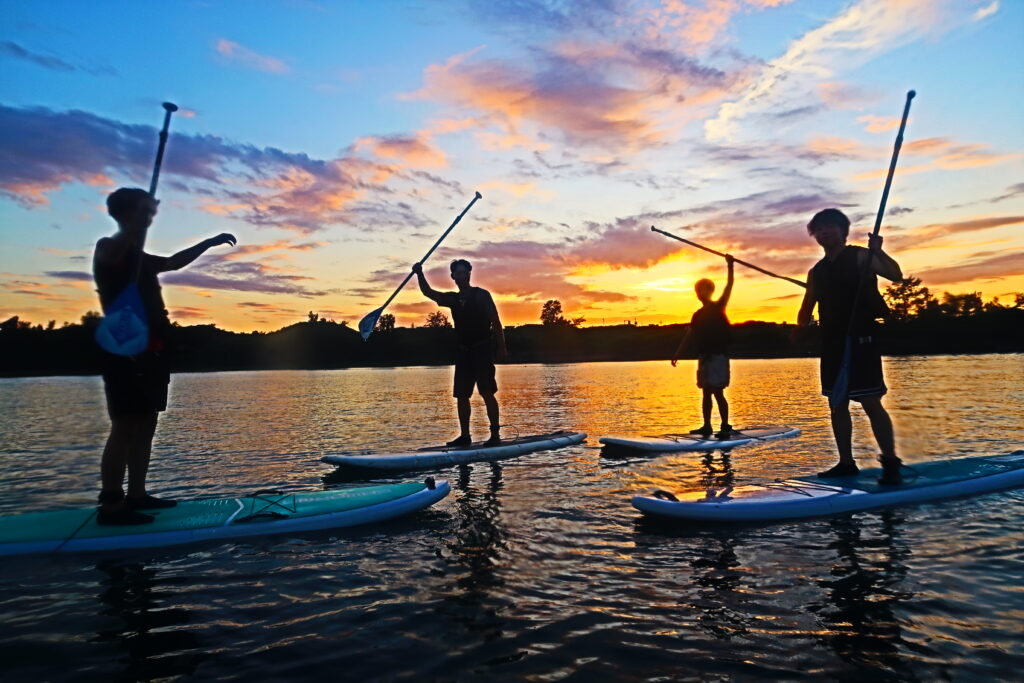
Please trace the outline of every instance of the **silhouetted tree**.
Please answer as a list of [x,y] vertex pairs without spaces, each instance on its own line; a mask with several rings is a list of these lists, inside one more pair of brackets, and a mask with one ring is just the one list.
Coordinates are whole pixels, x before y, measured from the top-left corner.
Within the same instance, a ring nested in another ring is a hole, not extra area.
[[50,320],[47,325],[46,328],[47,331],[51,331],[55,328],[56,324],[56,320]]
[[452,326],[448,318],[442,311],[438,310],[431,313],[427,316],[425,326],[433,328],[450,328]]
[[1018,292],[1014,294],[1015,299],[1014,308],[1024,308],[1024,293]]
[[81,324],[88,328],[93,328],[99,325],[99,323],[102,317],[100,313],[96,311],[87,311],[81,318]]
[[964,316],[975,315],[984,311],[984,306],[980,292],[974,292],[963,294],[952,294],[946,291],[943,295],[943,300],[939,307],[942,312],[949,315],[959,316]]
[[319,314],[309,311],[308,314],[308,322],[313,323],[319,322],[320,318]]
[[543,305],[540,318],[543,324],[548,326],[555,325],[577,328],[585,321],[585,317],[579,317],[568,319],[564,317],[561,304],[558,300],[549,300]]
[[562,314],[562,306],[559,300],[548,300],[543,305],[540,317],[542,324],[547,325],[555,325],[565,320]]
[[937,303],[934,297],[927,287],[923,287],[920,278],[909,276],[901,281],[888,286],[884,291],[883,296],[891,311],[894,320],[904,320],[917,316]]
[[376,327],[378,332],[388,332],[394,330],[395,324],[395,316],[391,314],[385,313],[379,317]]

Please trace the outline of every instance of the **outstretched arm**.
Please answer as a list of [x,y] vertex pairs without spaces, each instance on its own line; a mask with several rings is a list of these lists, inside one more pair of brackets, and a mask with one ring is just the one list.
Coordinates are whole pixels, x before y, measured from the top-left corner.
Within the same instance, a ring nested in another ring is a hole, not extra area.
[[726,258],[728,269],[727,283],[720,298],[717,302],[720,308],[724,310],[727,305],[731,295],[734,284],[734,258],[730,254],[726,254]]
[[491,328],[497,340],[497,359],[500,363],[506,361],[508,357],[507,347],[502,324],[495,307],[491,322]]
[[897,262],[889,255],[884,252],[882,248],[883,238],[879,235],[871,235],[869,238],[869,248],[873,257],[871,264],[871,269],[874,273],[891,281],[898,282],[903,279],[901,269]]
[[227,244],[234,246],[237,242],[236,238],[232,235],[227,233],[223,233],[215,237],[207,239],[191,247],[181,251],[167,258],[163,267],[163,271],[169,271],[178,270],[187,266],[212,247]]
[[413,272],[417,275],[417,279],[419,288],[423,295],[437,303],[440,303],[441,293],[431,288],[428,283],[422,270],[422,264],[418,262],[412,265]]

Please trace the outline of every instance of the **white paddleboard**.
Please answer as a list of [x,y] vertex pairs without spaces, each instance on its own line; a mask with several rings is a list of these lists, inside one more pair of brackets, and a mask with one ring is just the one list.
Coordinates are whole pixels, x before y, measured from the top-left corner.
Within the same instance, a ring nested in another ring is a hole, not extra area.
[[745,445],[755,441],[760,441],[797,436],[801,433],[799,429],[781,426],[771,426],[767,427],[752,427],[733,431],[729,437],[720,439],[715,437],[706,438],[693,434],[666,434],[646,437],[608,436],[600,438],[600,443],[609,446],[645,451],[662,452],[687,451],[702,451],[731,448]]
[[442,467],[477,462],[502,460],[538,451],[556,449],[582,442],[588,436],[582,432],[560,431],[548,434],[523,437],[505,441],[499,446],[485,447],[481,441],[460,449],[444,446],[430,447],[411,452],[384,454],[336,455],[324,456],[321,461],[347,468],[358,468],[372,470],[410,470]]
[[632,499],[633,506],[650,516],[709,522],[731,522],[785,520],[845,513],[894,505],[917,503],[978,494],[1024,486],[1024,450],[1006,455],[971,457],[917,464],[903,470],[904,484],[884,487],[876,482],[881,470],[877,468],[868,469],[853,477],[824,479],[814,476],[777,481],[763,485],[752,485],[673,494],[660,491],[651,496],[637,496]]
[[428,477],[427,481],[332,490],[289,493],[267,491],[237,498],[180,501],[176,507],[145,511],[156,518],[149,524],[126,526],[98,525],[95,520],[96,508],[26,513],[0,517],[0,555],[60,553],[168,546],[203,541],[346,527],[394,518],[429,506],[448,495],[451,485]]

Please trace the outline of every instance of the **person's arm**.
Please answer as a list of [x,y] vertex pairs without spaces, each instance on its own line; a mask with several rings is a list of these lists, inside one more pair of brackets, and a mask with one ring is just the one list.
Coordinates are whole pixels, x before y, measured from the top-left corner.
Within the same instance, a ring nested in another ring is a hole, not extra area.
[[497,344],[496,357],[499,362],[503,362],[507,360],[508,354],[503,328],[497,309],[492,300],[492,309],[491,328],[497,340]]
[[718,300],[717,305],[723,310],[726,308],[732,292],[734,284],[734,257],[727,253],[725,257],[726,258],[728,269],[727,283],[720,298]]
[[804,327],[810,324],[813,320],[812,316],[817,300],[813,278],[813,269],[808,273],[807,284],[804,295],[797,317],[797,326]]
[[[871,264],[871,269],[875,274],[894,282],[900,282],[903,278],[901,269],[897,262],[889,255],[884,252],[882,248],[883,238],[879,235],[869,235],[869,248],[873,256]],[[859,258],[860,263],[864,262]]]
[[227,233],[223,233],[215,237],[210,238],[184,250],[178,252],[171,256],[166,258],[161,268],[162,271],[172,271],[181,269],[189,265],[210,248],[224,244],[228,244],[234,246],[237,242],[236,238],[232,235]]
[[430,287],[423,273],[422,264],[418,262],[413,264],[412,269],[417,276],[418,284],[422,294],[436,303],[441,303],[442,293],[435,290]]
[[692,333],[692,322],[691,325],[680,342],[671,360],[671,365],[675,367],[684,350],[688,346]]

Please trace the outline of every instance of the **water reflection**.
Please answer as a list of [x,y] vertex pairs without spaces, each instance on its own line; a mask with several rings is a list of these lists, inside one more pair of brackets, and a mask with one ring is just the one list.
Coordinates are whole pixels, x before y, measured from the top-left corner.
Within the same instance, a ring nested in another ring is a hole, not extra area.
[[189,611],[181,607],[165,607],[161,587],[173,587],[179,581],[158,578],[157,570],[142,564],[105,561],[95,567],[106,576],[100,583],[99,601],[101,605],[100,614],[120,621],[117,626],[100,630],[96,635],[96,641],[116,643],[124,650],[123,668],[115,680],[149,680],[191,674],[206,655],[199,650],[201,643],[193,632],[183,627],[192,620]]
[[817,583],[824,591],[823,598],[809,604],[809,610],[817,615],[824,628],[821,638],[843,661],[868,668],[898,671],[902,679],[917,680],[900,650],[907,645],[902,636],[903,627],[895,612],[901,604],[913,598],[914,593],[901,587],[907,576],[907,563],[911,556],[910,547],[901,536],[902,514],[899,510],[885,510],[877,515],[859,515],[829,519],[826,526],[835,536],[830,548],[835,548],[836,556],[827,578],[820,579]]
[[502,523],[500,493],[503,487],[502,465],[490,462],[486,488],[481,491],[471,483],[472,466],[459,466],[455,487],[459,493],[456,505],[456,527],[451,537],[445,544],[447,552],[445,559],[456,568],[458,575],[444,605],[440,609],[448,618],[470,631],[482,634],[486,641],[500,636],[502,620],[498,613],[502,603],[495,604],[494,593],[504,582],[500,574],[502,554],[508,550],[508,533]]

